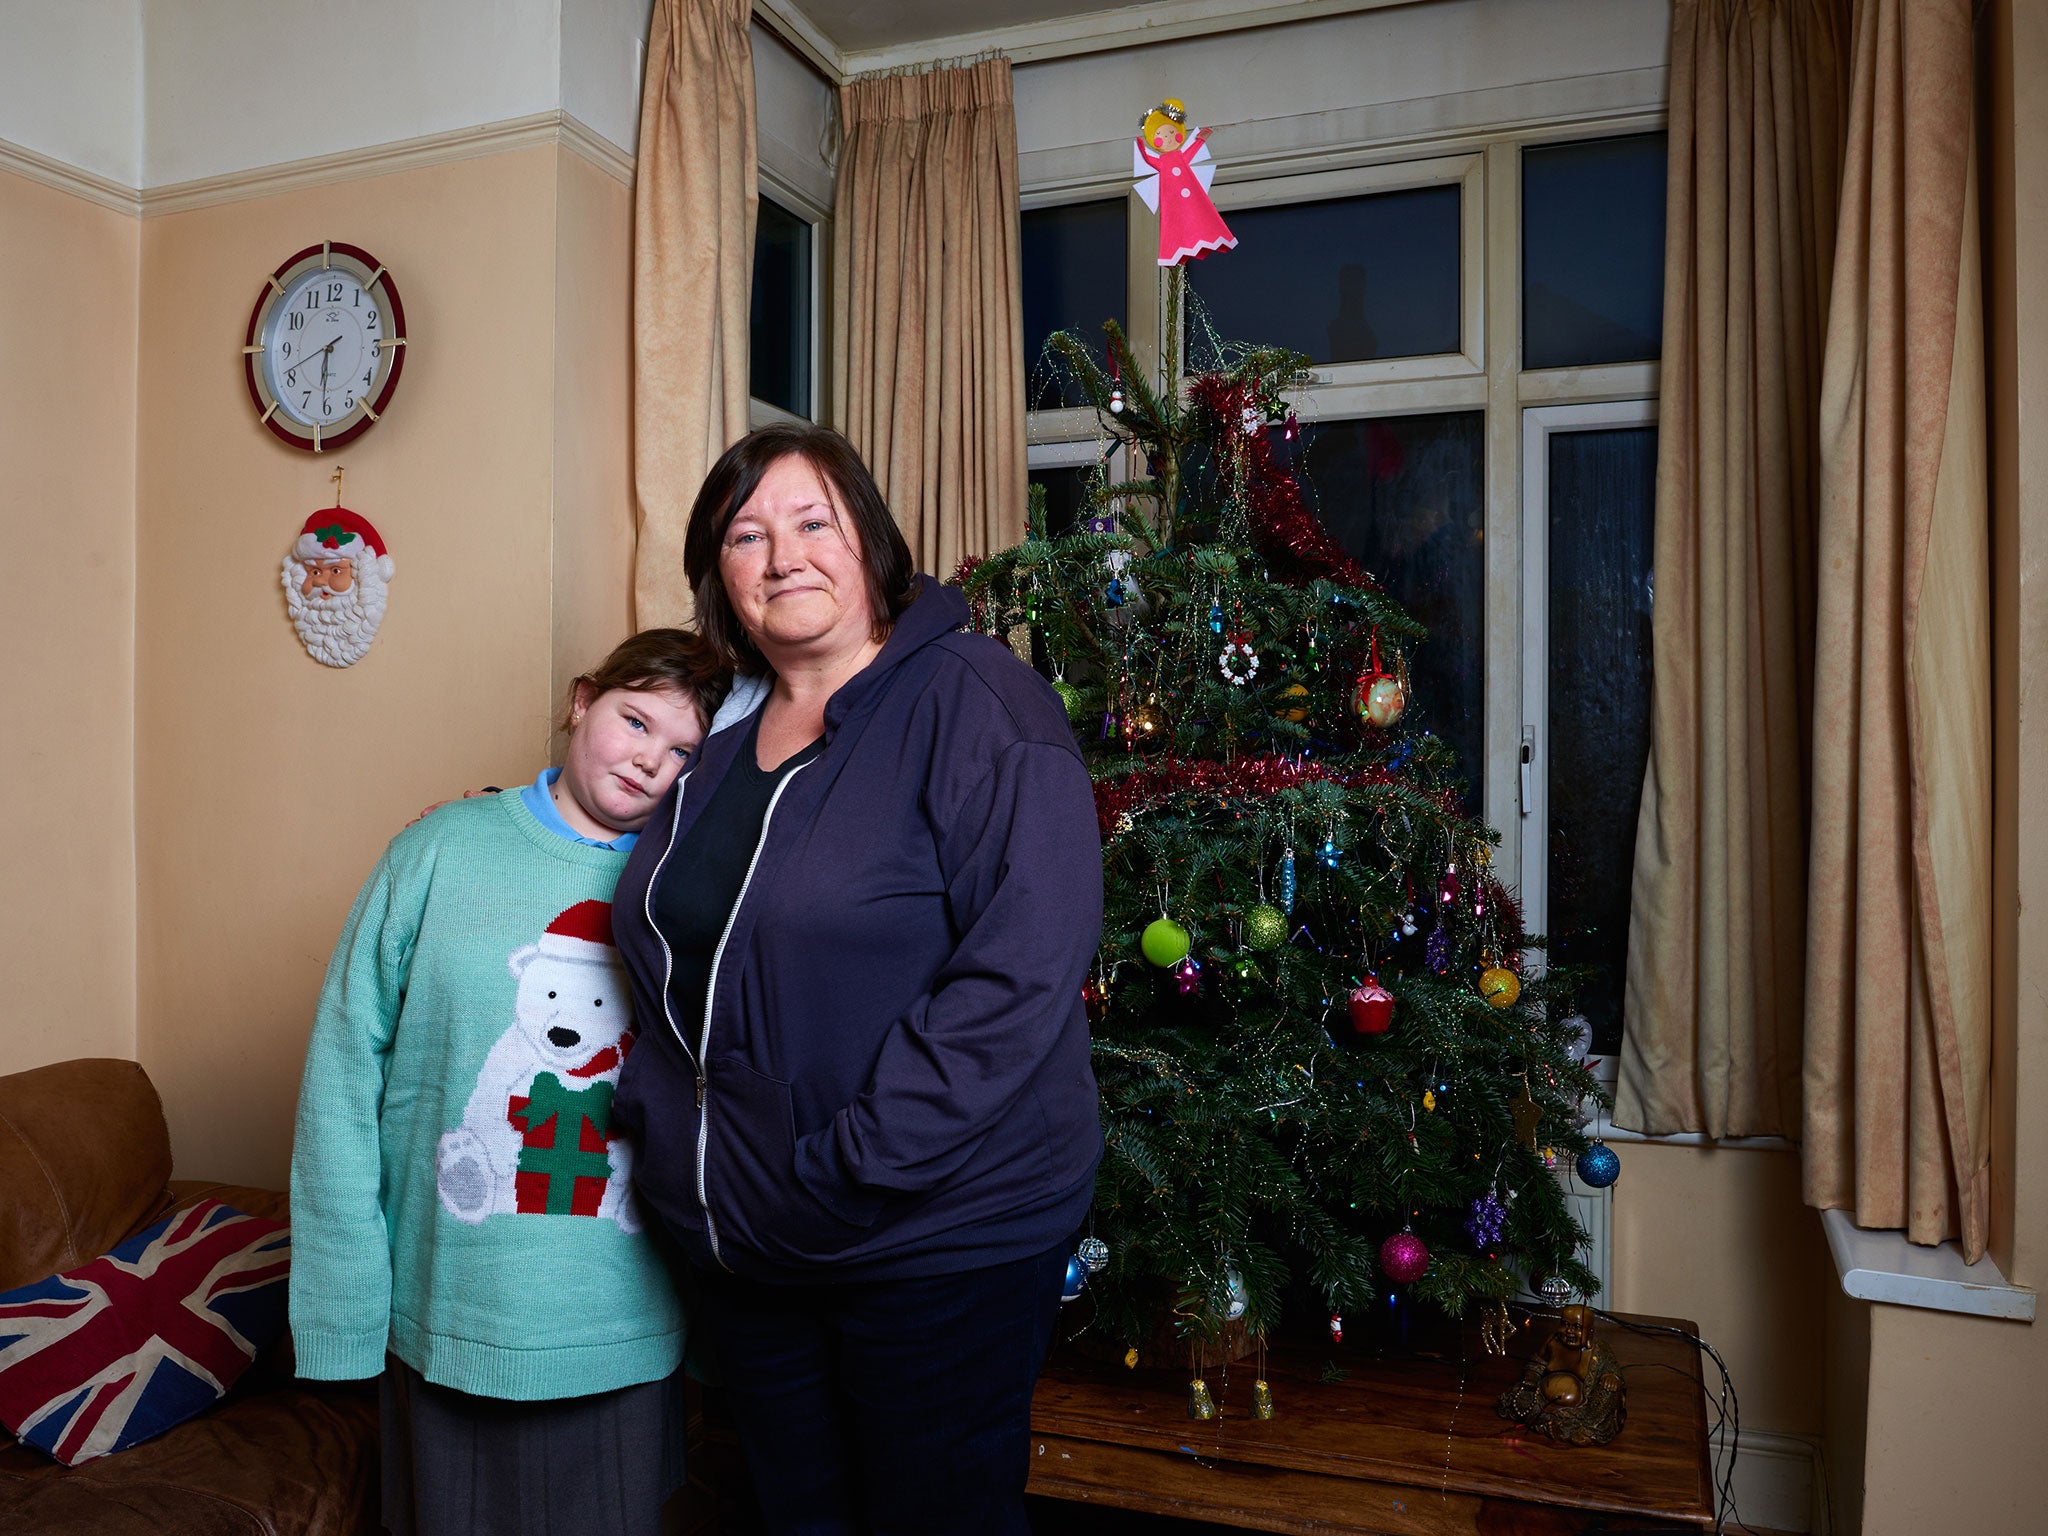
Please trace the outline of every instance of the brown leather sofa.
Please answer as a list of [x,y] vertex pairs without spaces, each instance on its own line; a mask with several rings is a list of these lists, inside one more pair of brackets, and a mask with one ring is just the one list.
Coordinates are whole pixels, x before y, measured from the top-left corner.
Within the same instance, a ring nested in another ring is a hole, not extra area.
[[[266,1350],[221,1403],[158,1438],[74,1468],[63,1467],[0,1430],[0,1536],[344,1536],[376,1532],[377,1408],[374,1384],[317,1385],[295,1381],[287,1338]],[[138,1064],[116,1060],[76,1060],[0,1077],[0,1292],[82,1264],[171,1212],[210,1196],[256,1216],[287,1219],[287,1196],[276,1191],[172,1179],[168,1131],[155,1090]]]

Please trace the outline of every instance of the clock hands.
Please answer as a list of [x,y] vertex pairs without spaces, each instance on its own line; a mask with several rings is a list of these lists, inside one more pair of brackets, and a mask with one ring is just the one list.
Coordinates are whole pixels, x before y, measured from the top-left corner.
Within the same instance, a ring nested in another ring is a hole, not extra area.
[[343,337],[339,334],[316,353],[302,356],[299,363],[292,365],[284,374],[287,385],[296,385],[295,375],[298,369],[310,361],[311,357],[317,355],[322,359],[322,375],[324,388],[327,364],[327,356]]

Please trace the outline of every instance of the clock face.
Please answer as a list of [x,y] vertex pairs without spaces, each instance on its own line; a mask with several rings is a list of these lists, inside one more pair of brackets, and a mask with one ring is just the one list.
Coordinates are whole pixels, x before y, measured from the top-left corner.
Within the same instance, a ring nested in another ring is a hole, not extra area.
[[350,441],[381,417],[394,391],[404,355],[403,311],[389,272],[360,248],[330,242],[298,253],[272,274],[251,317],[250,340],[244,347],[250,390],[265,426],[289,444],[317,451]]

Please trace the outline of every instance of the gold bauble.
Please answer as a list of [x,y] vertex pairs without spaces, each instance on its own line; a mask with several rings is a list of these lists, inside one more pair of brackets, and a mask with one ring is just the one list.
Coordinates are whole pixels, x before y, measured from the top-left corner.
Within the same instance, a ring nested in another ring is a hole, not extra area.
[[1493,966],[1483,971],[1478,980],[1479,991],[1489,1004],[1498,1009],[1508,1008],[1518,1000],[1521,988],[1520,980],[1514,971],[1498,966]]
[[1293,723],[1305,722],[1309,714],[1309,692],[1303,684],[1296,682],[1288,685],[1279,695],[1280,703],[1275,712],[1283,720]]

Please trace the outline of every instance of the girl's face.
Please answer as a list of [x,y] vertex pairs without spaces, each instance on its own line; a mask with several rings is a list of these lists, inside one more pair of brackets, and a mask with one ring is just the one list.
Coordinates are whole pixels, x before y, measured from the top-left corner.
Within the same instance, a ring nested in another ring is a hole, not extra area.
[[1184,138],[1180,128],[1171,122],[1160,124],[1154,133],[1155,147],[1168,152],[1176,151],[1181,145]]
[[582,835],[608,841],[620,832],[637,832],[646,824],[657,802],[702,741],[707,728],[691,698],[667,686],[648,690],[613,689],[597,695],[586,685],[578,689],[572,730],[562,773],[555,786],[557,805],[565,820]]

